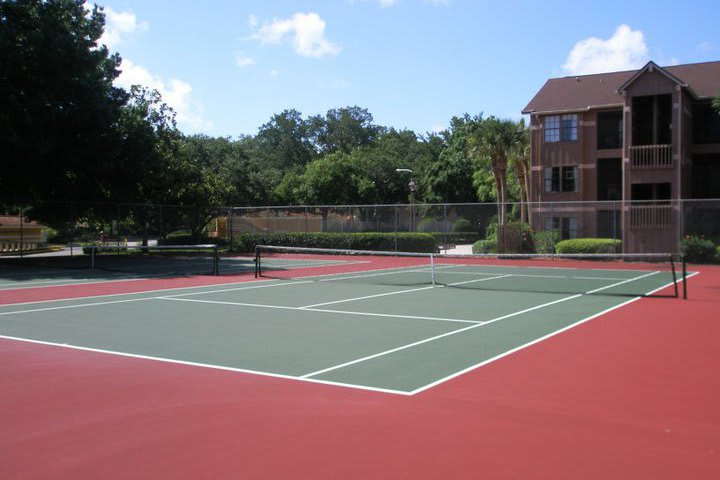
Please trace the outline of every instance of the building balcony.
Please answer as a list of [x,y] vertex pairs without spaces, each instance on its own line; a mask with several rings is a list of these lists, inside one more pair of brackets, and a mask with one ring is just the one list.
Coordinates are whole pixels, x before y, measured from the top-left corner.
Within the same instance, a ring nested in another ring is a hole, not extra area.
[[668,144],[652,145],[632,146],[629,148],[630,152],[630,164],[632,168],[643,169],[659,169],[672,168],[673,164],[672,145]]
[[664,229],[671,228],[675,223],[674,209],[672,205],[632,205],[630,208],[630,227],[634,229]]

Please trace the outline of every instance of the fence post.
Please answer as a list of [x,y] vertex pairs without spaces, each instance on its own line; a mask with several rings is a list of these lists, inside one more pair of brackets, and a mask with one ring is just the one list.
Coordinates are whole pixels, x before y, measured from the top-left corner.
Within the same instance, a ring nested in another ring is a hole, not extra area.
[[445,227],[444,229],[443,244],[444,251],[447,253],[448,245],[448,234],[449,226],[447,214],[447,204],[443,204],[443,219]]
[[20,258],[23,258],[24,250],[24,226],[23,222],[24,222],[23,218],[24,212],[22,206],[20,209]]
[[395,209],[395,214],[394,235],[394,248],[397,253],[398,249],[398,222],[399,208],[396,204]]

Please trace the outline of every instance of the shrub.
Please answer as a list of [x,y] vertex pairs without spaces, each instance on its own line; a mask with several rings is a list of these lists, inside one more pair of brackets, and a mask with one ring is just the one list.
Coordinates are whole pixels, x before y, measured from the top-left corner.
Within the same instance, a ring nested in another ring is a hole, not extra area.
[[468,219],[460,218],[453,223],[452,230],[453,233],[465,233],[476,232],[476,230]]
[[681,252],[685,255],[686,261],[694,263],[709,263],[713,261],[717,253],[716,248],[712,241],[708,240],[701,236],[688,236],[681,241],[680,248]]
[[720,246],[719,244],[716,248],[715,261],[719,263],[720,263]]
[[322,233],[259,233],[238,235],[234,239],[234,249],[243,252],[249,252],[254,251],[256,245],[266,245],[289,246],[313,248],[329,248],[382,251],[394,251],[396,247],[398,251],[433,253],[438,251],[437,241],[432,235],[423,233],[332,233],[324,232]]
[[431,218],[424,218],[418,223],[417,230],[419,232],[427,233],[431,232],[435,232],[438,230],[437,226],[438,222]]
[[608,253],[617,253],[621,251],[622,241],[608,238],[579,238],[575,239],[563,240],[554,245],[558,254],[585,254]]
[[476,254],[495,253],[496,251],[496,242],[491,239],[482,239],[484,240],[479,240],[473,244],[472,249],[472,253]]
[[497,227],[495,235],[497,248],[498,252],[503,253],[531,253],[535,252],[535,248],[532,228],[529,224],[516,222],[511,222],[504,225]]
[[537,253],[548,254],[552,254],[556,252],[556,245],[560,240],[560,232],[556,230],[547,230],[543,231],[535,232],[534,239],[535,248]]

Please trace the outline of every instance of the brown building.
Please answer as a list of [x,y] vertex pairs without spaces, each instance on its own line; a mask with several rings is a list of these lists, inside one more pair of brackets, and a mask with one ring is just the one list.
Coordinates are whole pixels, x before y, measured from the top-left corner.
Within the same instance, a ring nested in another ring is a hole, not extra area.
[[[707,218],[708,212],[699,212],[698,202],[682,202],[681,199],[720,198],[720,116],[712,108],[712,98],[720,95],[720,62],[713,62],[662,67],[650,62],[639,70],[549,79],[522,112],[530,115],[532,165],[531,198],[534,202],[564,202],[534,204],[533,221],[535,228],[560,230],[563,237],[622,237],[625,252],[675,251],[682,234],[687,232],[688,217],[693,215]],[[709,212],[720,217],[720,210]]]

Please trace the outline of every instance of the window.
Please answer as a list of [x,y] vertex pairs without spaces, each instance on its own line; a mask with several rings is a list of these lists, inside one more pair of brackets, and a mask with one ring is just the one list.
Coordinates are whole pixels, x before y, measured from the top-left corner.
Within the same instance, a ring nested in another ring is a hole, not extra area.
[[577,141],[577,125],[578,123],[576,114],[567,114],[562,116],[562,141]]
[[544,122],[544,136],[545,142],[558,142],[560,139],[560,116],[546,116]]
[[622,147],[623,139],[623,116],[621,111],[615,111],[611,112],[599,112],[597,116],[597,149],[617,149]]
[[573,141],[577,141],[578,137],[578,118],[577,114],[565,114],[561,116],[557,115],[546,116],[544,119],[544,139],[546,143],[557,142],[561,141],[566,142]]
[[700,144],[720,143],[720,113],[716,112],[713,108],[710,101],[704,101],[693,104],[692,133],[693,143]]
[[571,166],[565,166],[561,167],[545,167],[545,192],[572,192],[577,191],[577,167]]
[[574,217],[545,217],[545,231],[558,231],[562,240],[568,239],[577,238],[578,234],[577,229],[577,219]]

